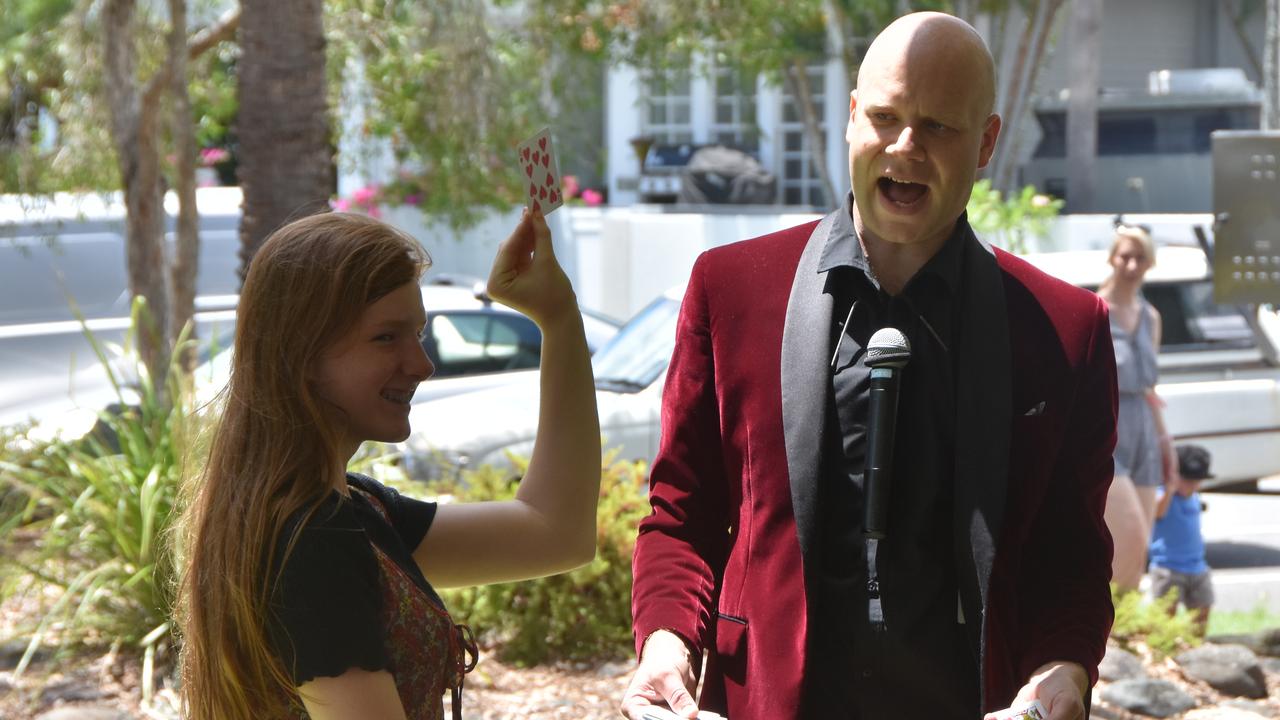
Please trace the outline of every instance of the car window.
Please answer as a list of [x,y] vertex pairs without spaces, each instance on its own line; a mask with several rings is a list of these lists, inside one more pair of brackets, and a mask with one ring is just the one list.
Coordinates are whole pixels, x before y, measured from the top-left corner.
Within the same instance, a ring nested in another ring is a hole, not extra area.
[[539,365],[541,335],[534,321],[519,315],[477,312],[431,314],[423,345],[435,365],[437,377],[478,374],[533,368]]
[[605,347],[598,351],[592,359],[597,386],[613,390],[636,391],[646,388],[665,370],[670,360],[674,345],[679,301],[662,296],[635,315]]
[[1230,305],[1218,305],[1213,300],[1213,288],[1211,280],[1169,283],[1147,283],[1143,289],[1144,296],[1157,308],[1162,317],[1162,352],[1173,352],[1201,350],[1211,348],[1235,349],[1255,347],[1256,343],[1254,333],[1246,317],[1238,307]]

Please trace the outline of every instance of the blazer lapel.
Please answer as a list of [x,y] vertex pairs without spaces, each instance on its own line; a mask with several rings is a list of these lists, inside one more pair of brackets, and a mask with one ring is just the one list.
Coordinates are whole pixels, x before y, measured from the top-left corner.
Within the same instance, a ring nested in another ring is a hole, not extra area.
[[832,297],[824,292],[826,274],[818,274],[817,267],[835,217],[834,213],[828,215],[814,228],[798,263],[786,311],[781,350],[781,376],[780,381],[785,449],[793,507],[802,555],[807,567],[812,567],[809,555],[814,546],[817,527],[817,487],[828,386],[826,380],[828,367],[832,309]]
[[1011,410],[1011,349],[1002,274],[991,247],[974,236],[970,228],[966,244],[965,270],[960,311],[961,324],[955,362],[957,402],[954,535],[962,606],[969,634],[982,662],[984,631],[982,627],[995,551],[1002,523],[1008,482]]

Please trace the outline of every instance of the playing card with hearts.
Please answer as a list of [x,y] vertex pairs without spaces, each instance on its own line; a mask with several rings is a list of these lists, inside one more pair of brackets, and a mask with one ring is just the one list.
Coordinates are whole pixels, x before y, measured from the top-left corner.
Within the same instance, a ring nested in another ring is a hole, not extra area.
[[561,177],[549,128],[543,128],[529,139],[521,143],[517,149],[520,176],[526,187],[525,197],[529,208],[538,209],[545,215],[560,207],[564,201],[561,184]]

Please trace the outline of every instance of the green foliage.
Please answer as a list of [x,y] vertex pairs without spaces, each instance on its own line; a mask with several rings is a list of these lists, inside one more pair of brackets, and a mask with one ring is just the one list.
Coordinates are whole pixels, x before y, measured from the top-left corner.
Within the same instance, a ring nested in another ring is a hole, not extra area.
[[[631,562],[637,524],[649,512],[645,483],[646,471],[643,465],[609,461],[603,467],[597,518],[598,537],[596,558],[588,565],[565,574],[521,582],[445,591],[444,598],[456,620],[470,625],[486,643],[497,643],[499,658],[523,666],[558,660],[585,660],[623,657],[631,651]],[[486,467],[464,473],[460,485],[436,485],[433,492],[452,492],[459,501],[501,500],[513,498],[517,489],[510,472]]]
[[[0,545],[7,574],[16,573],[26,578],[26,591],[34,597],[56,597],[32,629],[27,653],[17,669],[20,674],[36,649],[53,635],[60,643],[81,642],[143,647],[149,669],[156,651],[167,643],[177,564],[168,537],[181,477],[201,453],[199,419],[191,410],[189,386],[176,364],[162,384],[152,380],[128,340],[123,351],[131,370],[137,372],[137,398],[124,391],[100,343],[89,337],[115,387],[121,407],[117,411],[100,413],[98,425],[84,438],[38,441],[22,436],[10,438],[7,447],[21,450],[0,460],[0,486],[24,500],[10,506],[9,521],[0,526]],[[138,326],[143,305],[134,303],[134,329]],[[21,546],[21,537],[36,539],[31,545]]]
[[536,36],[490,18],[484,2],[388,3],[369,0],[335,0],[326,4],[330,74],[334,89],[333,107],[350,107],[355,101],[366,104],[367,118],[354,142],[366,142],[367,148],[342,161],[360,163],[360,154],[376,153],[379,143],[388,140],[400,170],[393,195],[398,198],[413,197],[423,213],[441,216],[459,227],[480,219],[484,207],[508,207],[522,198],[523,185],[513,162],[515,145],[552,119],[539,98],[553,89],[541,81],[550,48]]
[[1228,611],[1213,610],[1210,615],[1206,634],[1209,636],[1250,634],[1273,629],[1280,629],[1280,615],[1273,611],[1264,602],[1260,602],[1250,610]]
[[1200,644],[1201,640],[1193,614],[1182,608],[1174,609],[1176,605],[1176,589],[1162,598],[1147,602],[1142,593],[1136,591],[1120,592],[1112,585],[1112,598],[1115,611],[1115,620],[1110,637],[1128,650],[1135,650],[1139,644],[1144,645],[1160,657],[1169,656],[1183,649]]
[[1017,195],[1004,199],[1000,191],[992,189],[990,179],[980,179],[975,185],[967,207],[969,222],[977,233],[989,241],[1014,253],[1023,253],[1027,252],[1026,239],[1027,235],[1040,235],[1047,231],[1049,221],[1061,211],[1065,201],[1037,193],[1035,186],[1025,186]]

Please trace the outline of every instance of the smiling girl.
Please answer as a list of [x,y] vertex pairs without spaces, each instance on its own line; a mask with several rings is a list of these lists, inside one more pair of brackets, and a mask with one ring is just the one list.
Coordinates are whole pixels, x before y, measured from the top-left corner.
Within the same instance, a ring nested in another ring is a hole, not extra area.
[[552,251],[550,231],[541,215],[527,213],[498,251],[488,285],[492,297],[531,316],[543,332],[539,429],[530,463],[514,501],[438,505],[405,497],[367,477],[347,472],[346,464],[364,441],[399,442],[409,435],[408,413],[415,388],[434,371],[419,341],[426,321],[418,281],[430,260],[414,239],[368,216],[333,213],[303,218],[276,231],[255,254],[240,297],[232,373],[208,462],[185,517],[187,563],[179,600],[183,640],[182,677],[188,716],[194,720],[265,718],[368,719],[441,718],[444,692],[451,691],[457,717],[463,674],[476,659],[466,628],[454,624],[434,588],[526,579],[572,569],[593,558],[601,455],[591,367],[576,298]]

